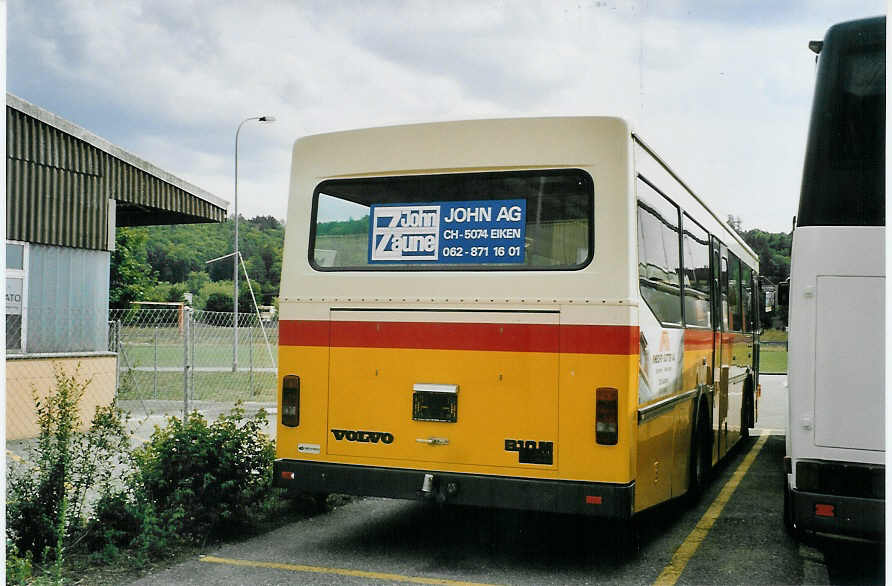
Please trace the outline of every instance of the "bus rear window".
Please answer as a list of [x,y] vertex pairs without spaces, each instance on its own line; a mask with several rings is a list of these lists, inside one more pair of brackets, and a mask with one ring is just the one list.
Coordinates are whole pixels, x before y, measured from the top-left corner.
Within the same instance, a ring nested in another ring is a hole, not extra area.
[[578,270],[590,262],[593,252],[593,181],[587,173],[578,169],[561,170],[397,176],[323,181],[314,193],[310,245],[310,263],[317,270]]
[[876,30],[848,40],[836,35],[829,35],[822,51],[811,121],[797,222],[797,226],[881,226],[885,224],[885,40],[884,22]]

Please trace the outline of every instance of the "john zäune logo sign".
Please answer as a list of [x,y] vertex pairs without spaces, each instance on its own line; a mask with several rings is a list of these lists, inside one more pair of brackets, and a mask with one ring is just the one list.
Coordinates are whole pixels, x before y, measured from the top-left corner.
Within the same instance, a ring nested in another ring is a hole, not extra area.
[[438,260],[441,209],[439,205],[404,205],[396,206],[373,207],[372,226],[371,261],[392,261],[405,260],[422,261],[427,260],[434,261]]

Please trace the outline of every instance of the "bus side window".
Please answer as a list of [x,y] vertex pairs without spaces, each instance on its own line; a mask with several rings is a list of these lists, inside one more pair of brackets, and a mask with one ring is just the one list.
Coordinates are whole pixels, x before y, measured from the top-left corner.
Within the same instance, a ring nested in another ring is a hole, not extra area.
[[724,332],[730,331],[731,327],[729,313],[728,292],[729,288],[728,277],[728,259],[722,256],[720,265],[721,269],[720,284],[721,282],[721,303],[722,323]]
[[729,268],[728,273],[728,303],[731,322],[731,329],[734,331],[742,331],[743,325],[740,294],[741,276],[739,259],[734,254],[729,252],[728,257]]
[[753,276],[752,269],[743,263],[741,263],[742,308],[743,314],[743,331],[748,333],[752,332],[754,328],[753,295]]
[[762,317],[762,305],[764,298],[764,292],[760,283],[758,274],[753,273],[753,313],[754,331],[760,335],[762,332],[762,325],[761,321]]
[[684,221],[683,254],[685,297],[685,321],[687,326],[711,327],[711,286],[709,236],[705,231],[685,214]]
[[679,209],[643,181],[639,181],[639,195],[647,195],[646,199],[638,203],[638,250],[639,262],[638,267],[641,296],[658,319],[665,324],[681,324],[681,298],[680,291],[681,261],[679,251]]

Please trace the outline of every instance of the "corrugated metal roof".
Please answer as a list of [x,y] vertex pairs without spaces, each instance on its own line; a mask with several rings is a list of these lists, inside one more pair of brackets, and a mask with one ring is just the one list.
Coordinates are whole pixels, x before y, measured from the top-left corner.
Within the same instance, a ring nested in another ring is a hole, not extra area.
[[172,175],[78,126],[7,92],[7,239],[93,249],[107,249],[108,199],[116,200],[116,222],[117,226],[209,222],[224,221],[228,202]]

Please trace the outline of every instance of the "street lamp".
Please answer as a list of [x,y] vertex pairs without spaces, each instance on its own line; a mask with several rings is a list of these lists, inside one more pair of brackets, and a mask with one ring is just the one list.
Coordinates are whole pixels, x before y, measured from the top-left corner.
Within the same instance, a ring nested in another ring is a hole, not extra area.
[[235,178],[234,189],[234,216],[235,224],[234,247],[234,280],[234,292],[233,311],[234,317],[233,330],[234,334],[233,349],[233,364],[232,369],[234,373],[237,372],[238,362],[238,288],[239,276],[238,271],[240,259],[239,246],[239,226],[238,203],[238,139],[241,128],[247,121],[256,120],[262,123],[270,123],[276,120],[274,116],[265,115],[246,118],[238,125],[235,137],[234,178]]

